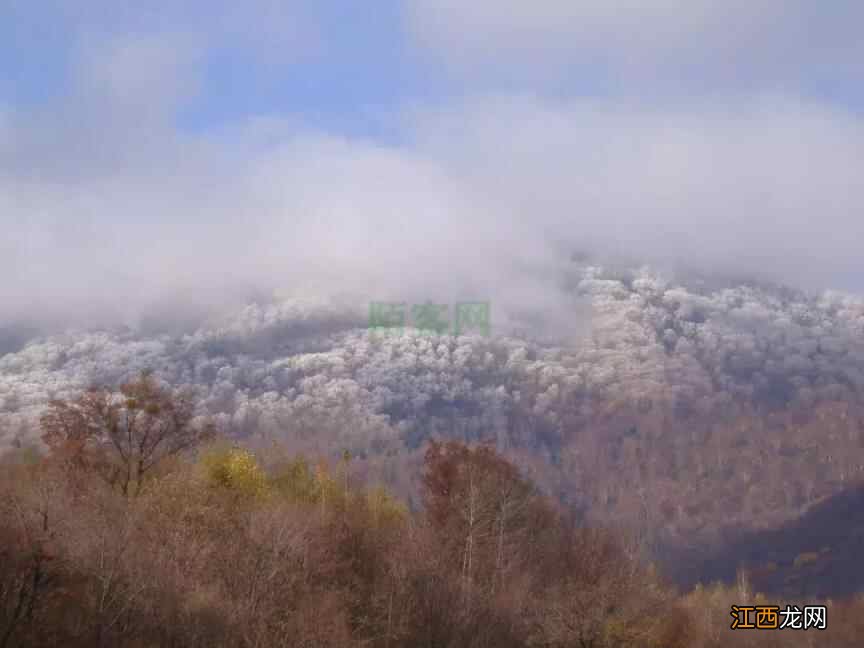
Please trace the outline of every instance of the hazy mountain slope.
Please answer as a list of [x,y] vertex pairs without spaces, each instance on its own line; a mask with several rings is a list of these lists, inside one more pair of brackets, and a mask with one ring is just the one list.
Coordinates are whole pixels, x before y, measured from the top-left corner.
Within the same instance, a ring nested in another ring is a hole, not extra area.
[[735,580],[737,569],[746,569],[753,587],[758,591],[783,596],[790,599],[811,596],[825,597],[854,595],[864,589],[864,570],[860,558],[864,545],[864,489],[859,485],[843,491],[814,506],[799,518],[768,530],[745,533],[729,541],[708,557],[694,556],[691,578],[706,578],[730,581]]
[[[682,398],[720,402],[735,396],[751,396],[770,405],[849,395],[864,387],[864,301],[837,293],[811,297],[785,290],[743,285],[712,290],[667,282],[648,270],[623,273],[592,266],[576,266],[568,280],[571,290],[591,297],[591,336],[572,348],[547,348],[515,338],[461,339],[389,334],[378,340],[364,332],[364,315],[322,303],[281,303],[251,306],[215,326],[203,327],[191,335],[141,338],[130,332],[105,332],[64,335],[33,341],[27,347],[0,360],[3,417],[32,413],[51,394],[60,395],[93,382],[113,382],[145,366],[154,367],[168,382],[200,384],[214,399],[207,408],[231,414],[269,394],[293,401],[304,392],[303,380],[315,375],[319,389],[328,382],[350,380],[374,396],[370,405],[381,412],[399,402],[411,412],[421,412],[418,401],[440,394],[445,401],[468,389],[470,400],[486,401],[471,390],[504,387],[504,402],[511,403],[529,384],[532,409],[553,419],[560,418],[559,406],[573,396],[623,394],[632,399],[661,392]],[[574,317],[573,329],[585,324]]]
[[696,538],[716,538],[723,526],[761,527],[791,518],[813,502],[856,481],[864,464],[864,412],[859,406],[864,377],[864,300],[834,292],[813,296],[782,287],[711,280],[675,280],[650,269],[625,270],[576,262],[560,280],[561,292],[590,302],[590,322],[581,321],[585,310],[573,310],[572,330],[591,330],[574,343],[555,346],[514,336],[441,337],[410,330],[402,334],[366,331],[364,312],[332,301],[256,304],[187,335],[140,336],[130,331],[72,333],[35,340],[0,359],[0,444],[36,437],[35,420],[50,397],[68,397],[91,383],[114,384],[147,367],[169,383],[197,385],[202,395],[202,414],[214,415],[234,435],[271,437],[332,450],[347,447],[358,453],[385,447],[409,450],[431,434],[494,440],[522,462],[546,487],[593,516],[643,527],[647,546],[691,543]]

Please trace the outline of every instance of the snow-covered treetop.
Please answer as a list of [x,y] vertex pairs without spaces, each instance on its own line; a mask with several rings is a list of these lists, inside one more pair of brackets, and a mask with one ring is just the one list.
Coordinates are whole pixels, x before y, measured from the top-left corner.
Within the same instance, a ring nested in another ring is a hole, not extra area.
[[836,292],[813,296],[783,288],[746,284],[713,287],[673,280],[647,267],[625,270],[574,264],[568,290],[590,304],[590,328],[584,325],[585,310],[573,311],[573,329],[581,334],[564,345],[551,346],[495,331],[492,336],[440,336],[409,328],[401,333],[366,330],[366,313],[330,300],[282,301],[250,306],[185,336],[138,337],[128,332],[73,332],[30,341],[22,350],[0,357],[0,447],[19,437],[34,437],[36,420],[50,398],[68,397],[93,384],[117,384],[147,367],[170,384],[199,387],[202,413],[217,416],[236,433],[246,434],[288,427],[324,425],[356,430],[357,444],[376,438],[445,432],[457,417],[463,434],[490,434],[516,409],[540,418],[553,427],[566,419],[566,410],[595,397],[640,398],[688,397],[705,400],[765,395],[785,399],[864,390],[864,299]]

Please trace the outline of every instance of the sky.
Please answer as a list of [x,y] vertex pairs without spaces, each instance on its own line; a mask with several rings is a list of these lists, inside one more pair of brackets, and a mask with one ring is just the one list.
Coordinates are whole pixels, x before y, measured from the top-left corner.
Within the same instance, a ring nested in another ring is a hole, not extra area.
[[367,3],[254,0],[126,3],[106,0],[0,0],[0,311],[0,323],[41,318],[65,322],[133,321],[146,311],[194,311],[261,293],[369,294],[369,300],[407,294],[417,299],[490,298],[551,310],[561,296],[551,287],[570,250],[588,248],[649,262],[782,280],[811,289],[836,288],[864,293],[860,244],[864,236],[864,4],[850,0],[601,1],[597,0],[385,0]]

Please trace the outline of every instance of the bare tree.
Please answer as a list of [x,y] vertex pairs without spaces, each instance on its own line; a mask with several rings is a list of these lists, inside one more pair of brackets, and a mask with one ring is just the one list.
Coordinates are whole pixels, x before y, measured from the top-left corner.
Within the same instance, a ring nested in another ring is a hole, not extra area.
[[118,392],[95,387],[73,401],[53,400],[41,420],[44,442],[54,451],[64,456],[74,465],[93,469],[104,481],[117,488],[126,496],[139,494],[145,479],[159,463],[197,445],[214,434],[213,425],[197,425],[194,419],[194,402],[191,392],[173,391],[160,385],[149,372],[142,372],[137,379],[122,385]]

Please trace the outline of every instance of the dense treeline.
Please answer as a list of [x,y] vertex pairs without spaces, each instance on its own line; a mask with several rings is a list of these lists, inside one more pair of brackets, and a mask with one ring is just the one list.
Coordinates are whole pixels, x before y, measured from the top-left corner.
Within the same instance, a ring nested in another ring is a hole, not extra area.
[[[93,390],[72,401],[55,401],[41,419],[48,453],[19,450],[4,457],[0,479],[0,648],[19,646],[264,646],[589,647],[713,647],[743,645],[807,645],[814,632],[738,633],[729,630],[729,605],[758,600],[742,581],[736,589],[708,588],[678,598],[640,558],[631,544],[607,531],[579,526],[491,447],[433,442],[426,448],[422,473],[422,510],[412,511],[384,489],[356,479],[348,452],[336,463],[284,456],[263,461],[245,449],[211,440],[213,429],[191,416],[190,395],[171,392],[145,374],[117,391]],[[861,608],[851,603],[829,607],[830,646],[854,646]]]

